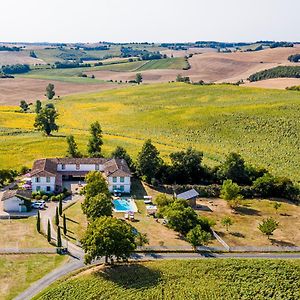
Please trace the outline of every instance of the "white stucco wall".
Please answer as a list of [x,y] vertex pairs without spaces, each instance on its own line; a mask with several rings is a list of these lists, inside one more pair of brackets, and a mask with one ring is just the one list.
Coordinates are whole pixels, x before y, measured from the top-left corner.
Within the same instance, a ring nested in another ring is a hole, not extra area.
[[[39,181],[41,182],[36,182],[36,177],[32,177],[31,179],[32,187],[32,191],[34,192],[38,191],[37,190],[38,185],[40,187],[40,191],[49,192],[54,192],[55,190],[55,177],[50,177],[50,182],[47,182],[46,177],[39,177]],[[50,187],[50,191],[47,191],[47,187],[49,186]]]
[[22,200],[17,197],[13,197],[4,201],[3,202],[3,210],[7,212],[19,212],[21,211],[21,207],[20,204],[24,204],[24,200]]
[[124,182],[121,182],[120,177],[115,177],[117,178],[116,182],[113,182],[113,176],[110,176],[107,178],[109,190],[111,192],[113,192],[114,188],[115,185],[116,189],[120,189],[121,186],[125,187],[124,188],[124,192],[126,193],[130,193],[131,191],[131,177],[124,177]]
[[[60,171],[92,171],[96,171],[96,164],[81,164],[79,165],[79,169],[76,168],[76,164],[65,164],[65,168],[63,170],[62,168],[62,164],[58,164],[57,166],[57,170]],[[103,165],[99,164],[99,171],[103,171]]]

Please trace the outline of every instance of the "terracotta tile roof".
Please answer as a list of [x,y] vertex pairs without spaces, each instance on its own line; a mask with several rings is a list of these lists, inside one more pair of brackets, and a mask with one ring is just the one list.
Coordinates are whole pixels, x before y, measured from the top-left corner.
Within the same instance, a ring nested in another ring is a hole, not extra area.
[[132,176],[129,168],[125,160],[123,159],[113,158],[115,159],[111,159],[104,164],[104,171],[107,177],[108,176],[125,177],[129,176],[131,177]]
[[109,160],[110,159],[102,158],[57,158],[52,160],[56,160],[56,163],[59,164],[103,164]]
[[130,170],[125,160],[116,158],[111,159],[101,158],[48,158],[35,161],[32,170],[30,174],[33,178],[34,176],[43,177],[56,177],[56,184],[61,186],[62,180],[61,175],[71,175],[75,176],[77,175],[84,176],[89,172],[81,171],[57,171],[57,164],[95,164],[103,165],[104,169],[105,176],[111,176],[124,177],[131,176]]
[[35,175],[42,176],[47,176],[51,177],[56,176],[57,170],[57,164],[54,159],[41,159],[35,161],[31,172],[30,173],[31,176],[37,176]]
[[9,199],[13,197],[17,197],[29,199],[31,198],[31,191],[27,190],[6,190],[3,194],[1,200],[2,201],[8,200]]

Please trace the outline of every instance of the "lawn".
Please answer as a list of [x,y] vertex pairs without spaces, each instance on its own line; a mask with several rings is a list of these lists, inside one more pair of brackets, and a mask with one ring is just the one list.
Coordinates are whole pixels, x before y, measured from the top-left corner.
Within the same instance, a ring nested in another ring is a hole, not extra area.
[[96,120],[100,121],[104,132],[104,154],[108,155],[116,145],[123,145],[135,159],[145,139],[150,138],[162,153],[163,158],[167,159],[170,152],[192,146],[204,152],[204,161],[212,166],[218,164],[231,150],[241,153],[247,162],[267,168],[276,175],[289,177],[299,182],[300,140],[299,136],[300,130],[299,116],[300,110],[298,94],[291,91],[281,91],[223,85],[207,86],[197,86],[175,83],[171,84],[143,85],[107,91],[99,93],[68,96],[56,103],[60,115],[58,121],[60,132],[49,138],[33,130],[34,114],[15,113],[16,107],[0,107],[0,157],[7,157],[0,161],[0,168],[8,167],[17,168],[24,164],[31,166],[32,160],[43,157],[64,155],[66,150],[65,135],[73,134],[78,142],[80,151],[85,152],[88,135],[89,124]]
[[31,254],[29,255],[0,255],[0,279],[1,277],[0,286],[0,300],[12,299],[20,293],[30,286],[30,284],[38,280],[57,267],[67,260],[67,258],[62,256],[56,255]]
[[[75,243],[80,240],[83,236],[85,232],[87,225],[87,221],[86,217],[83,213],[81,207],[81,205],[82,201],[79,201],[74,204],[65,210],[64,209],[65,216],[66,214],[67,232],[67,238],[71,240],[74,244]],[[62,218],[60,223],[62,224]]]
[[36,227],[36,217],[29,217],[31,218],[23,219],[0,220],[0,248],[47,248],[51,247],[48,242],[46,238],[37,232]]
[[[213,227],[217,232],[226,242],[230,246],[300,246],[300,207],[292,203],[285,201],[280,201],[281,206],[276,213],[274,206],[275,200],[242,200],[242,206],[235,212],[231,210],[225,200],[219,199],[214,199],[212,200],[203,198],[197,203],[203,207],[198,211],[200,215],[206,216],[215,220],[217,224]],[[279,226],[269,240],[266,236],[262,234],[258,228],[259,222],[260,224],[262,220],[270,217],[274,218],[279,224]],[[230,216],[234,223],[229,228],[228,233],[225,228],[225,227],[221,225],[221,219],[226,216]],[[204,208],[211,208],[211,213],[203,209]]]
[[[147,233],[149,240],[149,246],[159,246],[162,241],[165,246],[187,246],[189,249],[189,244],[180,238],[177,233],[161,224],[156,222],[153,217],[147,217],[145,205],[142,200],[137,200],[136,203],[138,207],[139,212],[135,214],[136,222],[131,222],[129,223],[139,231],[143,233]],[[66,215],[67,219],[67,227],[68,231],[67,236],[71,241],[75,242],[79,240],[83,237],[85,230],[87,226],[87,221],[85,216],[82,212],[81,207],[81,200],[64,211]],[[124,218],[124,213],[114,213],[114,216],[120,218]]]
[[99,266],[55,283],[35,298],[43,300],[84,299],[133,299],[137,300],[158,299],[170,300],[193,299],[209,299],[213,300],[242,299],[246,300],[261,299],[292,300],[300,298],[299,282],[300,278],[300,262],[295,260],[249,260],[220,259],[216,260],[192,260],[162,261],[116,266],[112,268]]

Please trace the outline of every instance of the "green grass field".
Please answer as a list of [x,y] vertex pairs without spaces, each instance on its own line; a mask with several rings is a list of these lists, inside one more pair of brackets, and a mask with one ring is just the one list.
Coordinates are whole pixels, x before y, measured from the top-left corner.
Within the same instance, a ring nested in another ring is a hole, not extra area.
[[131,72],[144,71],[154,69],[183,69],[187,64],[184,58],[169,58],[165,59],[149,61],[139,61],[127,62],[123,60],[118,61],[114,62],[107,62],[103,61],[103,66],[95,66],[89,67],[77,68],[55,69],[47,68],[47,66],[41,66],[40,69],[35,69],[38,67],[34,67],[33,70],[26,74],[18,75],[19,77],[40,79],[61,81],[66,82],[79,83],[98,84],[104,81],[98,79],[84,78],[77,76],[85,72],[102,71],[127,72]]
[[219,260],[162,261],[120,266],[109,268],[98,267],[92,272],[84,272],[68,279],[57,282],[33,299],[51,300],[76,299],[132,299],[139,300],[156,299],[173,300],[192,299],[216,300],[241,299],[248,300],[258,299],[295,300],[300,298],[299,282],[300,276],[300,261],[266,260],[236,260],[232,259],[224,260]]
[[56,103],[60,116],[58,121],[60,131],[52,137],[45,137],[40,133],[33,130],[34,114],[15,113],[16,107],[0,107],[0,157],[0,168],[7,167],[18,168],[24,164],[30,166],[34,159],[49,156],[60,156],[65,154],[66,148],[65,135],[74,134],[81,152],[85,152],[88,138],[88,128],[90,123],[98,119],[104,129],[104,154],[108,155],[116,145],[123,145],[135,158],[145,139],[151,138],[165,159],[170,152],[192,146],[204,152],[205,162],[214,165],[224,158],[224,154],[234,151],[241,153],[247,161],[259,166],[264,166],[277,175],[288,176],[295,180],[300,180],[299,169],[300,130],[299,115],[300,110],[298,94],[291,91],[268,90],[224,85],[206,86],[196,86],[184,84],[160,84],[137,86],[91,94],[68,96]]
[[66,261],[66,257],[57,255],[51,255],[33,254],[27,255],[22,254],[18,255],[0,255],[0,279],[1,277],[0,286],[0,300],[7,300],[12,299],[27,288],[34,282],[38,280],[57,267]]

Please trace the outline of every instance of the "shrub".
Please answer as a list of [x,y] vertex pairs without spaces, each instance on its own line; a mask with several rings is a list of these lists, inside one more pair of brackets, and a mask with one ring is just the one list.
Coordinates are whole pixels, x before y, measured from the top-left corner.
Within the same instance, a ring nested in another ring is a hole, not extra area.
[[47,201],[48,200],[48,196],[47,195],[43,195],[42,198],[42,200]]

